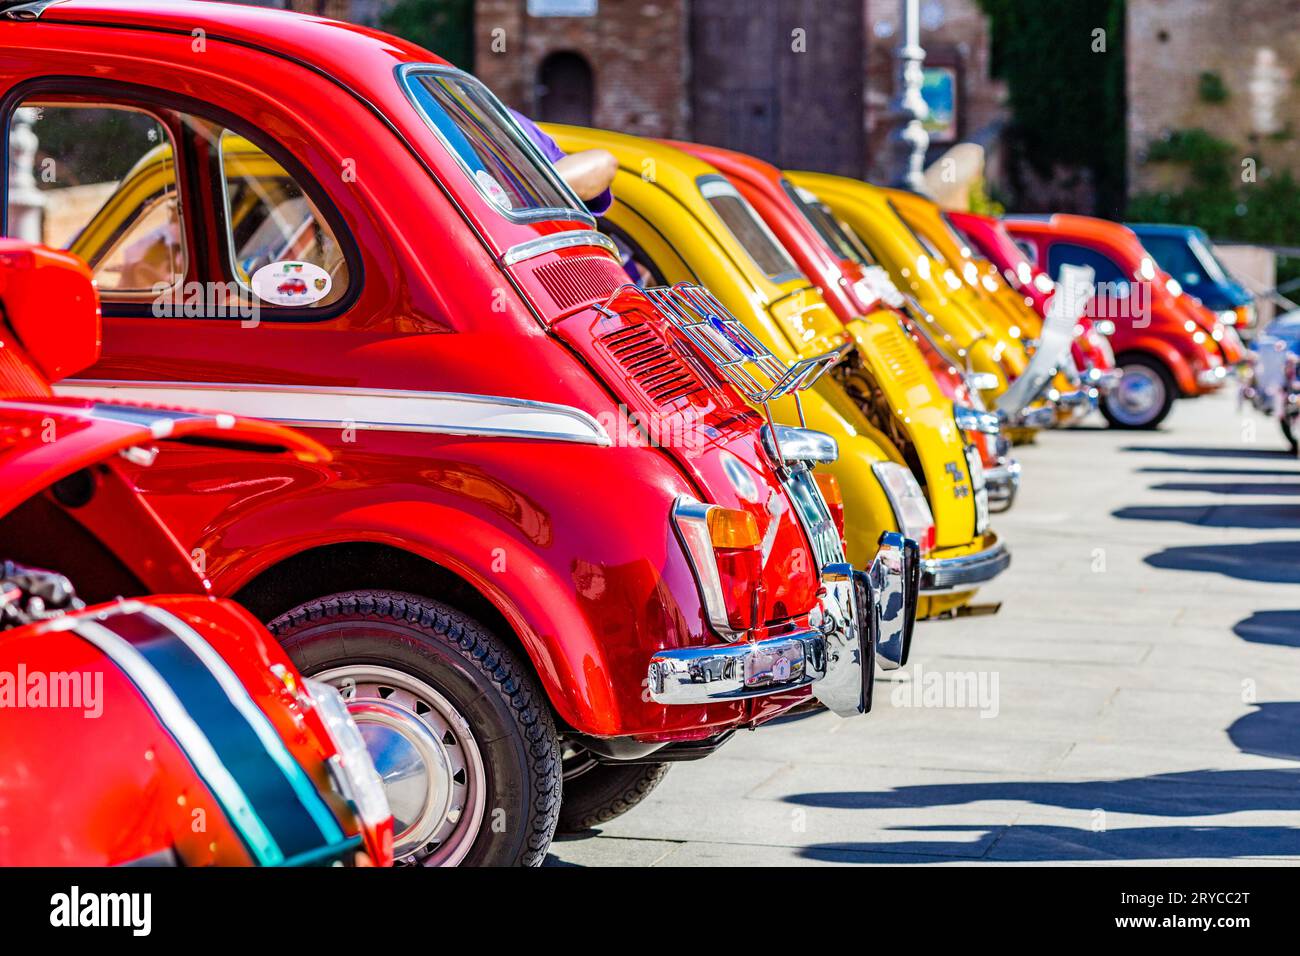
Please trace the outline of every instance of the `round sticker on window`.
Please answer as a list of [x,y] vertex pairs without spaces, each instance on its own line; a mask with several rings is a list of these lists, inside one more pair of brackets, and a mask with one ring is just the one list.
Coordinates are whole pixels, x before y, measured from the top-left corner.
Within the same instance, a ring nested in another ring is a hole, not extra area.
[[303,306],[312,304],[326,297],[330,292],[332,281],[328,272],[313,263],[301,261],[288,260],[270,263],[260,268],[253,274],[251,282],[253,291],[261,300],[272,304],[286,306]]
[[474,174],[479,186],[488,197],[492,201],[503,209],[508,210],[513,208],[511,200],[505,190],[491,174],[483,169],[479,169]]

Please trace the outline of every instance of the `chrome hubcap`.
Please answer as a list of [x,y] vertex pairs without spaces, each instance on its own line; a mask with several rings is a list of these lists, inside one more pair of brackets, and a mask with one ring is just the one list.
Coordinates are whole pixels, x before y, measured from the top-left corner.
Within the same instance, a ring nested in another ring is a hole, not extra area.
[[444,696],[424,681],[397,670],[376,665],[352,665],[326,670],[313,676],[336,687],[345,698],[383,782],[394,817],[394,855],[399,862],[435,866],[457,865],[468,852],[482,824],[486,800],[485,777],[481,754],[467,722]]
[[1166,399],[1166,387],[1164,382],[1154,370],[1141,365],[1125,367],[1117,389],[1108,396],[1108,405],[1113,415],[1124,424],[1139,425],[1151,420],[1159,411]]

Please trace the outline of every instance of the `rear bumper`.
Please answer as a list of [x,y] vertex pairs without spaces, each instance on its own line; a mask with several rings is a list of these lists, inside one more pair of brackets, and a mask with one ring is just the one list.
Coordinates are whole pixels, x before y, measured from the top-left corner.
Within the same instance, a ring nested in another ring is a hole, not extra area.
[[763,696],[811,686],[817,699],[842,717],[867,712],[871,705],[871,686],[876,662],[888,670],[906,663],[915,617],[921,563],[915,543],[888,532],[869,571],[859,571],[844,563],[824,568],[822,578],[825,589],[821,611],[810,617],[811,628],[758,640],[702,647],[666,649],[651,656],[648,667],[648,688],[651,700],[664,705],[697,705]]
[[1005,425],[1010,428],[1041,429],[1051,428],[1055,423],[1056,419],[1055,408],[1051,405],[1041,405],[1026,408],[1021,410],[1013,416],[1008,416],[1003,419]]
[[1092,367],[1082,374],[1084,384],[1096,389],[1103,396],[1111,392],[1118,386],[1123,375],[1122,369],[1114,368],[1103,370]]
[[920,591],[924,594],[950,593],[975,589],[993,579],[1006,570],[1011,560],[1010,552],[1001,541],[994,540],[993,544],[978,552],[946,558],[921,560]]

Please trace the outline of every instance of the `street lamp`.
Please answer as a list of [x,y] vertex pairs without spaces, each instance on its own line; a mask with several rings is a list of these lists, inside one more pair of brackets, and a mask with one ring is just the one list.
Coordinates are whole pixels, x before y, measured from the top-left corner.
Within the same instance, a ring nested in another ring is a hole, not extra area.
[[895,185],[921,193],[925,193],[924,164],[930,137],[922,124],[929,111],[922,93],[925,51],[920,44],[919,0],[900,0],[901,44],[895,49],[896,67],[896,94],[891,103],[891,113],[897,125],[889,137],[897,171]]

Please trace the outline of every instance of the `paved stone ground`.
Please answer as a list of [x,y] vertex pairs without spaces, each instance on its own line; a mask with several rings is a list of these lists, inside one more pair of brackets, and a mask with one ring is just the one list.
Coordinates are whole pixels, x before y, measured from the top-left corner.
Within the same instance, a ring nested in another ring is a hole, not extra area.
[[[1107,431],[1100,419],[1018,450],[1025,469],[1021,497],[995,524],[1014,550],[1013,566],[981,599],[1004,601],[998,615],[920,624],[909,667],[876,683],[876,706],[868,717],[845,721],[823,712],[740,734],[709,760],[676,765],[647,802],[590,837],[556,841],[549,862],[555,865],[727,865],[1050,863],[1230,863],[1300,860],[1300,463],[1285,453],[1275,425],[1223,396],[1181,403],[1159,433]],[[925,706],[930,680],[970,672],[984,681],[987,707]]]

